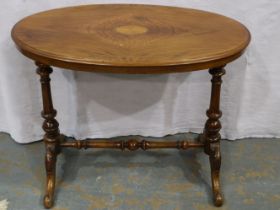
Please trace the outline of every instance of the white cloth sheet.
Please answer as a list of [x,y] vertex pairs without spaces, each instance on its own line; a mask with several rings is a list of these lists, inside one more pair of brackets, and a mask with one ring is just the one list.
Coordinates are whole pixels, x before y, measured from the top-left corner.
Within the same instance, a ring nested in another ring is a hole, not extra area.
[[[202,9],[219,13],[237,19],[246,25],[252,33],[252,42],[246,53],[238,60],[228,65],[222,91],[222,104],[223,116],[221,120],[223,124],[222,136],[232,140],[244,137],[280,137],[280,16],[280,0],[236,0],[232,1],[224,0],[217,1],[195,0],[141,0],[136,1],[128,0],[124,1],[78,0],[42,1],[32,0],[2,0],[0,5],[0,131],[8,132],[18,143],[26,143],[42,139],[43,132],[41,128],[42,120],[40,113],[42,108],[39,78],[35,72],[35,67],[32,61],[26,58],[17,51],[10,37],[10,30],[17,21],[26,16],[44,10],[72,5],[98,3],[140,3],[169,5]],[[179,132],[201,132],[206,118],[205,112],[209,104],[210,88],[210,75],[205,71],[164,75],[122,75],[87,73],[75,73],[71,71],[55,68],[52,77],[52,88],[55,108],[59,111],[57,118],[60,123],[61,133],[78,138],[97,137],[109,137],[123,135],[138,134],[146,136],[162,136]]]

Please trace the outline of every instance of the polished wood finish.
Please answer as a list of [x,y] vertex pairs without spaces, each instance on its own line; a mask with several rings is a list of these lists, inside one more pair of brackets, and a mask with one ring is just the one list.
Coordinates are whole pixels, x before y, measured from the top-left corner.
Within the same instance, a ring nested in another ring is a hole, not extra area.
[[139,5],[112,5],[91,5],[58,9],[44,12],[27,17],[16,24],[12,31],[12,36],[19,50],[25,55],[32,59],[51,66],[56,66],[74,70],[137,74],[158,73],[166,73],[192,71],[225,65],[239,57],[243,52],[250,40],[250,34],[244,26],[235,20],[213,13],[197,10],[163,6]]
[[187,141],[168,141],[164,140],[158,141],[149,141],[145,140],[139,141],[135,139],[131,139],[126,141],[113,141],[101,139],[95,139],[91,140],[87,139],[88,140],[77,140],[70,142],[71,141],[64,142],[59,145],[62,147],[70,147],[80,149],[85,148],[83,149],[94,148],[114,148],[123,150],[128,149],[128,150],[133,151],[140,149],[144,150],[153,149],[177,149],[186,150],[190,148],[204,147],[204,144],[200,143],[195,143]]
[[[205,153],[209,156],[211,171],[213,198],[215,206],[221,206],[223,202],[220,184],[220,173],[221,161],[220,142],[221,138],[220,134],[221,124],[219,119],[222,115],[220,108],[220,96],[222,77],[225,73],[224,66],[241,55],[250,41],[250,34],[244,26],[236,21],[223,16],[198,10],[161,6],[134,5],[90,5],[52,10],[36,14],[28,17],[16,24],[12,31],[12,37],[20,51],[28,57],[36,61],[37,71],[41,78],[43,105],[42,116],[45,120],[43,126],[45,133],[44,140],[46,147],[45,165],[47,175],[46,194],[44,198],[44,204],[46,208],[52,208],[54,200],[55,180],[56,159],[61,149],[67,147],[80,149],[95,148],[113,148],[134,151],[138,149],[150,149],[171,148],[185,150],[191,148],[204,148]],[[148,74],[183,72],[205,69],[209,69],[212,79],[212,85],[210,106],[207,112],[208,118],[203,132],[195,142],[185,140],[174,142],[162,140],[156,141],[139,140],[132,138],[126,141],[112,141],[105,139],[96,139],[68,141],[59,133],[59,125],[55,118],[57,112],[53,107],[50,84],[50,75],[52,71],[51,65],[81,71],[98,71],[115,73]]]
[[209,72],[212,76],[212,84],[211,97],[210,106],[207,112],[208,120],[206,121],[204,133],[205,153],[209,155],[209,157],[211,168],[211,173],[212,187],[214,198],[214,203],[216,206],[220,206],[223,204],[223,200],[220,187],[220,175],[221,159],[220,144],[221,136],[219,132],[221,128],[221,124],[219,120],[223,113],[220,110],[220,93],[222,81],[221,77],[226,73],[223,67],[218,68],[214,68],[209,70]]
[[45,146],[46,146],[45,165],[47,177],[46,188],[46,192],[44,198],[44,205],[47,209],[53,206],[54,196],[55,185],[56,161],[57,154],[59,153],[59,140],[61,137],[59,131],[59,124],[55,118],[57,113],[53,106],[51,93],[50,82],[50,78],[49,76],[52,72],[52,68],[46,65],[37,62],[36,64],[38,67],[37,72],[40,76],[41,87],[42,91],[43,105],[42,117],[45,119],[42,127],[45,132],[44,138]]

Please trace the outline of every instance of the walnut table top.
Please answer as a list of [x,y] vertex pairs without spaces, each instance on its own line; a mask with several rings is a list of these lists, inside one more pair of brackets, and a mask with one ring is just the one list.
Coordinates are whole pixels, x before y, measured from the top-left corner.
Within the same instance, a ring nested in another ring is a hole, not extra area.
[[62,67],[68,69],[87,71],[98,71],[118,73],[167,73],[198,70],[225,65],[240,56],[250,41],[250,34],[244,26],[235,20],[216,14],[199,10],[162,6],[140,5],[126,5],[111,4],[107,5],[90,5],[57,9],[39,13],[28,17],[16,24],[12,31],[12,36],[17,46],[21,52],[32,59],[48,65]]

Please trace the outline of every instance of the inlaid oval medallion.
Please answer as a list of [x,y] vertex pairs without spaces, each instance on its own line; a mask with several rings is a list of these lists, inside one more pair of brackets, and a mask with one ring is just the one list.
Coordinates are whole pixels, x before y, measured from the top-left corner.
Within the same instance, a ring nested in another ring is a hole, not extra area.
[[147,32],[148,30],[149,29],[143,26],[135,25],[123,25],[125,26],[120,26],[115,29],[117,32],[125,35],[134,35],[143,34]]

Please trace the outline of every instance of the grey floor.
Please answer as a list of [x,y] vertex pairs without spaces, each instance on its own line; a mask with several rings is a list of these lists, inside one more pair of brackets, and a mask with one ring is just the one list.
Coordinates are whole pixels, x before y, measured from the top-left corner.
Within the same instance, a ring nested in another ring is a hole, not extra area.
[[[223,157],[222,174],[222,183],[225,200],[223,208],[216,208],[212,206],[209,170],[209,165],[207,157],[200,149],[191,150],[180,152],[176,150],[161,150],[151,151],[123,152],[115,150],[83,150],[65,149],[59,157],[57,167],[57,190],[54,210],[138,210],[142,209],[149,210],[210,210],[214,209],[227,210],[241,210],[245,209],[260,210],[280,210],[280,139],[244,139],[246,140],[232,142],[228,141],[222,141],[222,153]],[[9,203],[9,210],[38,210],[43,209],[42,204],[45,177],[43,161],[44,146],[42,142],[25,145],[16,144],[7,134],[0,133],[0,200],[7,199]],[[191,134],[180,134],[171,139],[183,139]]]

